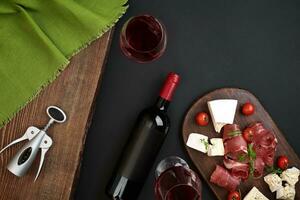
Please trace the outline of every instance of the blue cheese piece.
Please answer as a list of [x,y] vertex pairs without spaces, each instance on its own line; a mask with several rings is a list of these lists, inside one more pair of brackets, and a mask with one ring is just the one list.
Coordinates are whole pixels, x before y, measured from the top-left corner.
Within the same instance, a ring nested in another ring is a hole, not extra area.
[[208,149],[208,137],[204,135],[196,133],[191,133],[189,136],[188,140],[186,144],[189,147],[204,153],[207,153]]
[[286,182],[285,187],[283,187],[278,190],[277,189],[276,195],[276,199],[289,200],[294,200],[295,198],[296,191],[295,190],[295,186],[291,185],[290,185],[287,183]]
[[211,138],[210,141],[211,144],[208,145],[208,156],[224,156],[224,148],[223,139],[221,138]]
[[215,100],[209,101],[207,102],[209,110],[211,116],[215,131],[219,133],[224,125],[229,124],[233,124],[236,111],[237,104],[237,100],[231,99],[217,99],[219,100]]
[[262,194],[256,187],[253,187],[249,192],[244,198],[243,200],[270,200]]
[[283,181],[285,181],[292,186],[294,186],[299,180],[300,170],[295,167],[291,167],[293,168],[286,169],[286,170],[282,172],[281,176],[280,176]]
[[280,189],[281,187],[282,189],[282,181],[280,177],[277,174],[273,173],[275,174],[270,174],[264,177],[264,181],[268,184],[271,191],[272,192],[274,192]]

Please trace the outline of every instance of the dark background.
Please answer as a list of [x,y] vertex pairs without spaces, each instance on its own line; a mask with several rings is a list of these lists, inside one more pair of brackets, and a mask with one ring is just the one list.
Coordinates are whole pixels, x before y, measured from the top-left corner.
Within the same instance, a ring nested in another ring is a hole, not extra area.
[[[81,173],[76,193],[75,199],[90,200],[90,199],[107,200],[104,190],[131,129],[140,110],[154,102],[164,78],[169,71],[175,71],[181,75],[182,81],[176,93],[169,110],[172,126],[164,144],[155,162],[154,166],[165,157],[172,155],[181,156],[190,163],[181,140],[181,127],[184,115],[191,103],[204,94],[217,88],[228,87],[237,87],[247,89],[256,95],[282,131],[291,145],[299,156],[300,150],[300,133],[299,128],[300,102],[300,81],[299,77],[300,67],[300,1],[275,1],[253,0],[249,1],[231,0],[203,0],[185,1],[163,0],[140,0],[131,2],[128,11],[116,26],[116,29],[99,93],[93,121],[87,137],[83,158]],[[168,44],[165,54],[157,61],[147,64],[138,64],[123,56],[119,47],[119,35],[121,27],[129,17],[144,13],[148,13],[162,20],[168,31]],[[153,166],[139,199],[144,200],[153,200],[154,167]],[[203,182],[203,200],[215,199],[207,184]]]

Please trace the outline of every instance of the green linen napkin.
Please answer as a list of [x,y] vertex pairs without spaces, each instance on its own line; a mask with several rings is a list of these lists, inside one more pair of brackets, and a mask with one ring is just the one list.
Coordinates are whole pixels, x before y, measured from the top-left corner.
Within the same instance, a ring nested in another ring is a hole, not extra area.
[[0,127],[10,120],[15,114],[37,95],[40,90],[56,78],[60,71],[64,69],[73,55],[86,46],[92,41],[97,38],[114,25],[126,10],[125,4],[128,0],[0,0]]

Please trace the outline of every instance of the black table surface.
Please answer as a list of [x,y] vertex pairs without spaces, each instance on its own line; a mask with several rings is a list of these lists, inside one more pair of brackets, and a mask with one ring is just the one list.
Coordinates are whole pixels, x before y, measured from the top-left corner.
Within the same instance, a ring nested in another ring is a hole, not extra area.
[[[111,175],[138,114],[143,108],[152,104],[155,100],[161,85],[167,73],[173,71],[181,75],[182,80],[168,112],[171,120],[171,129],[148,177],[139,198],[143,200],[153,200],[154,168],[159,161],[167,156],[174,155],[180,156],[191,163],[185,151],[181,137],[181,129],[184,115],[193,102],[199,97],[215,89],[225,87],[235,87],[247,89],[256,95],[282,131],[287,139],[299,156],[300,150],[300,132],[298,128],[300,121],[300,81],[299,77],[300,69],[300,1],[277,1],[253,0],[249,1],[217,0],[174,1],[170,0],[141,0],[130,2],[130,8],[117,25],[103,78],[91,127],[87,136],[80,177],[75,195],[75,199],[87,200],[91,199],[106,200],[110,199],[105,195],[105,187]],[[148,64],[139,64],[124,57],[119,49],[119,38],[120,30],[125,21],[132,16],[147,13],[157,17],[164,23],[167,29],[168,37],[167,49],[163,56],[156,61]],[[203,200],[216,199],[207,184],[203,182]]]

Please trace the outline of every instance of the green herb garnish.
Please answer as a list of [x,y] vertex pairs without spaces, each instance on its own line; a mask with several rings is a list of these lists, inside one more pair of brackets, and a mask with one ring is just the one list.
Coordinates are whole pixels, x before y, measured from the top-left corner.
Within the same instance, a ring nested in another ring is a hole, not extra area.
[[233,131],[229,133],[226,135],[233,137],[241,135],[241,131]]
[[270,173],[276,174],[280,174],[284,171],[282,169],[274,167],[275,166],[268,166],[266,169],[267,172]]
[[254,175],[254,171],[255,169],[254,164],[254,160],[250,159],[249,162],[249,171],[250,177],[253,177]]
[[200,141],[205,145],[206,151],[208,149],[208,145],[209,145],[207,141],[204,139],[200,139]]
[[256,158],[256,153],[253,148],[253,144],[249,144],[248,147],[248,154],[249,158],[255,160]]
[[255,169],[254,162],[256,158],[256,153],[253,148],[253,144],[249,144],[248,147],[249,164],[249,173],[251,177],[253,177]]
[[247,157],[247,155],[245,154],[240,155],[238,157],[238,161],[241,162],[245,161]]

